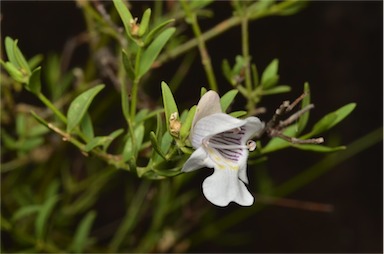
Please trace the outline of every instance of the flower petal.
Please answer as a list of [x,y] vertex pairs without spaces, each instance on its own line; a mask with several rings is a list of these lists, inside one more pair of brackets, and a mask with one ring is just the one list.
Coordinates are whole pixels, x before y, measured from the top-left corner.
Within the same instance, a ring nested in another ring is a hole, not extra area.
[[251,116],[243,120],[246,122],[244,126],[245,128],[245,134],[243,137],[243,139],[245,142],[256,135],[258,133],[264,128],[264,123],[260,121],[260,119],[256,117]]
[[243,206],[249,206],[253,204],[254,200],[253,196],[251,194],[247,189],[244,183],[238,179],[238,170],[222,169],[215,169],[214,173],[210,176],[205,179],[203,183],[203,192],[206,198],[212,203],[218,206],[224,207],[228,205],[232,201],[237,203]]
[[201,147],[200,147],[192,153],[192,154],[186,162],[183,167],[181,171],[184,172],[189,172],[205,167],[213,168],[214,166],[213,162],[212,161],[209,157],[205,150]]
[[197,106],[192,126],[194,126],[200,119],[215,113],[220,113],[222,112],[219,95],[215,92],[215,91],[211,90],[207,92],[201,97],[201,98]]
[[197,148],[202,145],[202,140],[207,137],[212,136],[216,134],[230,130],[241,127],[247,123],[247,121],[238,119],[224,113],[216,113],[205,117],[199,120],[196,124],[193,131],[191,139],[193,147]]

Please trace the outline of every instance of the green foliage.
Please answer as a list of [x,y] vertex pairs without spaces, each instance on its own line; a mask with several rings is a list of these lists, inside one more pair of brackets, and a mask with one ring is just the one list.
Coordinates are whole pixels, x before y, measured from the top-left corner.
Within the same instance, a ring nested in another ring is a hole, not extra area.
[[104,85],[99,85],[84,92],[75,98],[71,103],[68,110],[67,115],[67,131],[70,132],[80,123],[87,111],[90,105],[94,98],[104,87]]

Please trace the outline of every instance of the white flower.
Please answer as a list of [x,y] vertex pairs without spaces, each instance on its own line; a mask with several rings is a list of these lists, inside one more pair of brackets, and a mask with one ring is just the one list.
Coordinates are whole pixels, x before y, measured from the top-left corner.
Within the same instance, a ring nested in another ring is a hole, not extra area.
[[182,172],[189,172],[203,167],[214,168],[214,173],[205,179],[202,186],[205,197],[212,203],[218,206],[226,206],[232,201],[244,206],[249,206],[253,204],[254,198],[244,185],[248,183],[246,168],[248,154],[248,150],[253,151],[255,148],[255,142],[249,139],[254,136],[263,129],[264,125],[257,117],[249,117],[243,120],[235,118],[222,112],[220,104],[220,99],[217,93],[213,91],[208,91],[199,101],[192,125],[190,135],[190,139],[195,150],[182,168]]

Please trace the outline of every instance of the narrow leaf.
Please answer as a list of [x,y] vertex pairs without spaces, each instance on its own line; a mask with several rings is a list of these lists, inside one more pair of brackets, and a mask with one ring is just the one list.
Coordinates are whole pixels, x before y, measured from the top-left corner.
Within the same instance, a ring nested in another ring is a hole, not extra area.
[[5,39],[5,48],[6,52],[9,62],[13,64],[16,68],[20,68],[21,67],[18,63],[15,56],[14,51],[14,40],[10,37],[7,36]]
[[140,36],[140,37],[144,35],[148,29],[150,19],[151,15],[151,10],[149,7],[144,13],[140,22],[140,24],[138,32],[138,36]]
[[183,121],[180,131],[180,136],[181,140],[185,140],[188,138],[190,131],[193,120],[196,110],[196,105],[189,110],[186,118],[185,121]]
[[175,113],[175,111],[178,115],[178,111],[177,106],[171,91],[168,85],[163,81],[161,84],[163,101],[165,112],[165,114],[167,129],[170,130],[169,123],[170,118],[171,114]]
[[157,154],[158,154],[165,160],[166,160],[166,156],[165,155],[162,151],[158,141],[156,135],[152,130],[150,133],[150,140],[153,148]]
[[284,93],[291,91],[291,87],[290,86],[280,85],[282,86],[278,86],[268,89],[269,90],[264,90],[262,91],[263,95],[271,95],[275,94]]
[[82,131],[85,135],[86,137],[90,139],[94,137],[94,132],[93,127],[92,120],[89,113],[87,111],[84,115],[83,119],[81,120],[80,127]]
[[42,205],[35,222],[35,233],[37,238],[41,240],[43,239],[47,229],[48,220],[51,213],[55,205],[59,199],[58,195],[54,195],[46,200],[43,205]]
[[130,39],[131,37],[132,39],[131,32],[131,27],[130,25],[133,20],[132,14],[131,14],[129,10],[126,6],[122,0],[113,0],[114,5],[122,21],[125,28],[126,33]]
[[15,222],[25,217],[33,214],[38,212],[41,208],[41,206],[39,205],[31,205],[27,206],[24,206],[17,210],[12,216],[11,221]]
[[353,111],[356,106],[356,103],[351,103],[342,107],[337,110],[326,115],[315,124],[312,129],[308,136],[313,136],[330,129],[341,121],[346,117]]
[[27,84],[26,89],[35,94],[39,94],[41,90],[41,67],[37,67],[32,73],[29,79],[28,86]]
[[173,20],[175,19],[170,19],[163,22],[151,30],[145,38],[145,45],[148,45],[159,32],[165,27],[169,24],[175,21]]
[[346,149],[346,147],[344,146],[330,147],[322,145],[316,144],[291,144],[291,146],[295,147],[301,150],[305,150],[310,151],[327,153]]
[[[302,133],[302,132],[306,126],[308,121],[310,112],[308,111],[301,116],[298,121],[298,134]],[[304,85],[304,92],[306,95],[303,99],[301,105],[301,110],[310,104],[310,89],[309,84],[307,81]]]
[[91,103],[94,98],[104,87],[104,85],[98,85],[84,92],[75,98],[70,105],[67,114],[67,120],[68,122],[67,127],[67,131],[70,132],[78,125],[84,116],[88,109]]
[[238,90],[236,89],[234,89],[229,91],[220,98],[220,102],[221,106],[223,112],[227,112],[226,111],[231,104],[238,93]]
[[138,73],[138,77],[140,77],[144,75],[151,67],[153,63],[156,59],[158,55],[165,45],[170,38],[176,30],[175,28],[168,28],[165,30],[157,37],[154,40],[143,53],[141,59]]
[[77,229],[73,239],[72,248],[75,253],[82,253],[84,250],[88,241],[90,231],[93,223],[96,217],[96,213],[95,211],[91,211],[86,214],[86,215],[81,221]]
[[265,84],[270,80],[275,79],[276,75],[277,77],[278,67],[278,63],[279,63],[278,59],[275,59],[267,66],[262,75],[261,80],[262,85],[266,88],[273,85],[273,83],[269,83],[267,87]]

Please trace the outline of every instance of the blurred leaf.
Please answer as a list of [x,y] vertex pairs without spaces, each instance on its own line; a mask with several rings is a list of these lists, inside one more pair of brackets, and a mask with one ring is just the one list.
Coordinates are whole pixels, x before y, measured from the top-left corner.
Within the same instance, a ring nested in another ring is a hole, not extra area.
[[138,32],[138,36],[140,36],[140,37],[144,35],[148,29],[150,19],[151,15],[151,10],[149,7],[143,14],[142,19],[141,19],[139,28]]
[[20,143],[18,149],[18,150],[27,152],[37,147],[38,147],[44,143],[44,139],[41,137],[36,137],[34,138],[30,138],[23,141],[25,142]]
[[259,0],[248,7],[248,9],[250,13],[251,18],[257,16],[262,12],[265,11],[271,7],[275,2],[274,0]]
[[351,103],[342,107],[337,110],[326,115],[315,124],[309,134],[305,135],[305,137],[310,136],[308,137],[313,136],[323,132],[331,128],[341,121],[346,117],[353,111],[356,106],[356,103]]
[[172,35],[176,30],[175,28],[167,28],[167,29],[160,33],[153,41],[144,51],[141,58],[140,64],[137,75],[139,77],[143,76],[151,67],[153,63],[156,59],[158,55]]
[[152,130],[150,133],[150,139],[152,146],[154,150],[158,154],[165,160],[167,160],[165,155],[162,151],[157,139],[156,135]]
[[171,146],[173,139],[170,133],[169,132],[165,132],[162,138],[161,145],[161,149],[164,154],[167,154]]
[[86,112],[83,117],[80,124],[80,127],[85,136],[90,139],[94,137],[94,132],[93,127],[92,120],[89,113],[87,112]]
[[131,81],[135,79],[134,69],[130,60],[128,56],[126,51],[123,48],[122,53],[122,59],[125,70],[127,74]]
[[175,113],[179,114],[178,111],[177,106],[171,91],[167,84],[163,81],[161,84],[163,101],[165,113],[165,119],[168,131],[169,130],[170,130],[169,122],[171,114]]
[[282,85],[281,86],[277,86],[266,90],[263,90],[262,93],[264,95],[270,95],[274,94],[285,93],[291,91],[291,87],[290,86]]
[[83,253],[84,249],[86,246],[89,239],[89,236],[92,225],[96,217],[96,212],[92,210],[92,211],[88,212],[81,221],[78,227],[74,236],[71,249],[76,253]]
[[18,40],[15,40],[13,44],[13,48],[14,52],[13,53],[16,61],[20,67],[21,69],[22,67],[22,73],[23,71],[25,72],[29,75],[31,74],[31,70],[28,64],[28,63],[25,58],[21,51],[17,45]]
[[32,57],[32,58],[28,60],[28,64],[30,68],[30,69],[34,69],[41,63],[43,59],[43,55],[41,54],[39,54]]
[[88,152],[98,146],[103,146],[103,149],[105,152],[115,138],[122,134],[125,131],[122,129],[118,129],[110,134],[109,136],[100,136],[91,138],[84,148],[85,151]]
[[247,113],[247,111],[236,111],[232,112],[228,115],[231,115],[233,117],[238,118],[242,116],[245,116]]
[[291,15],[295,14],[304,8],[308,5],[309,1],[305,0],[296,0],[288,2],[291,4],[284,6],[286,7],[280,10],[279,10],[278,14],[281,15]]
[[42,205],[35,222],[35,232],[37,239],[41,240],[44,239],[44,236],[47,231],[47,226],[49,217],[55,205],[59,199],[58,195],[54,195],[47,199]]
[[145,38],[145,45],[148,45],[157,34],[165,27],[169,24],[175,21],[174,19],[170,19],[163,22],[150,31],[146,37]]
[[238,90],[236,89],[234,89],[229,91],[220,98],[220,102],[221,106],[223,112],[227,112],[226,111],[231,104],[238,93]]
[[213,0],[191,0],[189,3],[189,4],[191,8],[196,10],[197,9],[201,9],[207,6],[213,2]]
[[107,135],[107,139],[103,145],[103,149],[105,152],[113,141],[114,140],[124,132],[124,129],[120,129],[113,131],[108,137]]
[[120,17],[125,28],[126,33],[129,38],[132,38],[131,31],[131,27],[130,25],[133,20],[132,14],[131,13],[122,0],[113,0],[114,5]]
[[142,144],[144,136],[145,129],[143,124],[141,124],[134,130],[135,142],[135,146],[133,146],[132,141],[133,140],[129,137],[126,142],[123,152],[123,157],[124,161],[128,161],[133,158],[136,158]]
[[186,119],[182,123],[182,125],[180,131],[180,136],[181,140],[185,140],[188,138],[191,127],[196,110],[196,105],[194,105],[188,112]]
[[251,67],[252,71],[252,75],[253,79],[254,87],[257,87],[259,84],[259,74],[257,68],[255,64],[252,64]]
[[16,121],[15,123],[16,127],[16,131],[17,135],[21,137],[25,137],[26,135],[26,118],[25,114],[17,114],[16,117]]
[[104,87],[104,85],[98,85],[84,92],[75,98],[70,105],[67,114],[67,131],[70,132],[78,125],[84,116],[88,109],[91,103],[94,98]]
[[224,76],[227,80],[227,81],[233,85],[232,82],[231,68],[228,60],[227,59],[223,59],[222,64],[222,71],[224,75]]
[[261,82],[263,86],[264,89],[274,86],[277,83],[278,79],[278,66],[279,62],[278,59],[274,59],[266,68],[263,73],[261,78]]
[[9,62],[13,64],[16,68],[16,69],[21,67],[16,59],[14,51],[14,40],[11,38],[7,36],[5,39],[5,49]]
[[27,205],[29,206],[24,206],[19,208],[12,216],[11,221],[14,222],[15,222],[25,217],[33,214],[38,212],[41,208],[41,206],[39,205]]
[[[302,133],[302,132],[306,126],[308,121],[310,112],[308,111],[301,116],[298,121],[298,134]],[[309,83],[307,82],[305,82],[304,87],[304,91],[303,91],[306,95],[303,99],[301,105],[301,110],[310,104],[310,90]]]
[[0,58],[0,62],[7,71],[12,78],[16,81],[22,83],[26,83],[28,79],[28,77],[21,72],[13,63],[9,62],[3,62]]
[[201,98],[207,91],[208,90],[204,87],[201,87],[200,96]]
[[295,147],[301,150],[311,151],[318,152],[322,152],[324,153],[337,151],[346,149],[346,147],[344,146],[330,147],[322,145],[316,144],[291,144],[291,146]]
[[37,67],[32,73],[30,77],[27,86],[26,84],[26,89],[35,94],[39,94],[41,90],[41,67]]

